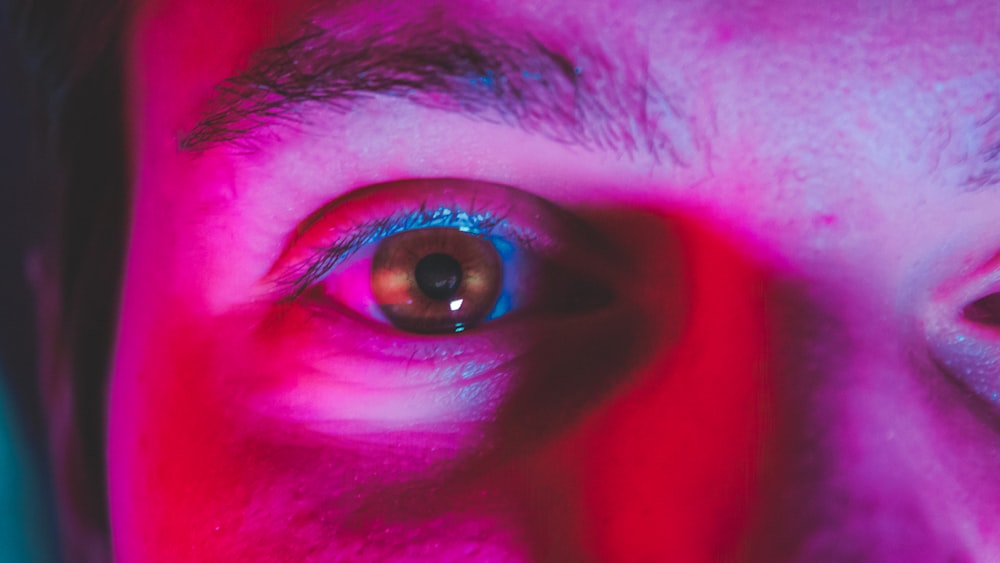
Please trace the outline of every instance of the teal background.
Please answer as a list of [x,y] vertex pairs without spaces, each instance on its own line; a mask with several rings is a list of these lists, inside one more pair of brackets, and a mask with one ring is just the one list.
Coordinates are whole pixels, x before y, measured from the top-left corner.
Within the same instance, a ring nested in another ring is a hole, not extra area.
[[53,563],[57,561],[56,537],[51,507],[51,496],[45,485],[48,481],[47,474],[39,460],[40,454],[28,446],[10,404],[10,397],[4,384],[6,379],[0,372],[0,563]]

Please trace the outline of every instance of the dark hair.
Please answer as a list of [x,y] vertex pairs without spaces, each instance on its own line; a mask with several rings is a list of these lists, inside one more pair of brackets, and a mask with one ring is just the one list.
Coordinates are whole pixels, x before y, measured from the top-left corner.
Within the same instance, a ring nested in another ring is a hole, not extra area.
[[[29,151],[24,181],[16,185],[22,240],[37,309],[37,379],[49,443],[64,555],[68,561],[110,561],[105,472],[105,422],[106,394],[121,277],[128,202],[122,73],[124,25],[126,21],[125,0],[5,0],[6,19],[19,67],[16,81],[28,112]],[[32,365],[24,361],[21,370]]]

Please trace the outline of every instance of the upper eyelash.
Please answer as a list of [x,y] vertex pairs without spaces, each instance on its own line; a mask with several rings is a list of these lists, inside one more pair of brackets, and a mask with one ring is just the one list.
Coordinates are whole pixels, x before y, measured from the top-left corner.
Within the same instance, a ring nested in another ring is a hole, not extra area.
[[[366,245],[397,233],[420,228],[441,227],[450,227],[482,237],[490,236],[501,226],[506,224],[506,216],[499,215],[492,211],[465,211],[458,207],[439,206],[430,210],[424,202],[419,209],[411,212],[403,212],[361,223],[329,245],[319,249],[310,257],[293,266],[275,282],[284,300],[295,300],[309,287],[321,279],[335,267]],[[523,246],[530,246],[533,237],[517,229],[510,229],[510,235]]]

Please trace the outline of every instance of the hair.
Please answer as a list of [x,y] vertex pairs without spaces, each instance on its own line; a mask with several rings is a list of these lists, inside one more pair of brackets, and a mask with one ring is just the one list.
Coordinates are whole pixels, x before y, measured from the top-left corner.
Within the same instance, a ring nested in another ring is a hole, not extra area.
[[26,271],[35,297],[37,398],[46,424],[63,555],[74,562],[111,561],[105,473],[105,414],[110,355],[115,331],[129,201],[127,158],[125,147],[122,51],[127,6],[123,0],[2,0],[18,66],[15,80],[28,113],[29,152],[24,179],[16,186]]

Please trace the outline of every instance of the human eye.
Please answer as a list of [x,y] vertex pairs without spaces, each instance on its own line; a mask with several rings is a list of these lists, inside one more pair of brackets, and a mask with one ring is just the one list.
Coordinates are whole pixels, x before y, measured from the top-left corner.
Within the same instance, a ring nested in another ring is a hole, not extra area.
[[607,245],[578,219],[549,202],[510,186],[454,179],[404,180],[366,187],[328,204],[304,221],[271,276],[280,295],[319,308],[325,307],[385,324],[412,334],[451,334],[463,332],[508,316],[582,314],[608,305],[613,299],[611,283],[598,264],[609,259]]
[[925,315],[924,330],[932,360],[937,367],[951,376],[963,387],[996,408],[1000,408],[1000,259],[995,256],[978,268],[965,274],[936,293]]
[[552,395],[549,409],[570,396],[603,393],[601,385],[622,369],[641,328],[623,283],[629,269],[613,239],[576,215],[527,191],[494,183],[446,178],[398,180],[359,188],[324,205],[300,222],[265,280],[279,329],[268,332],[282,336],[284,343],[270,343],[281,357],[294,356],[294,361],[283,362],[281,371],[294,374],[273,387],[268,403],[288,406],[282,413],[314,423],[349,420],[385,428],[399,425],[492,419],[507,395],[531,385],[543,385],[545,393],[522,393],[527,397]]

